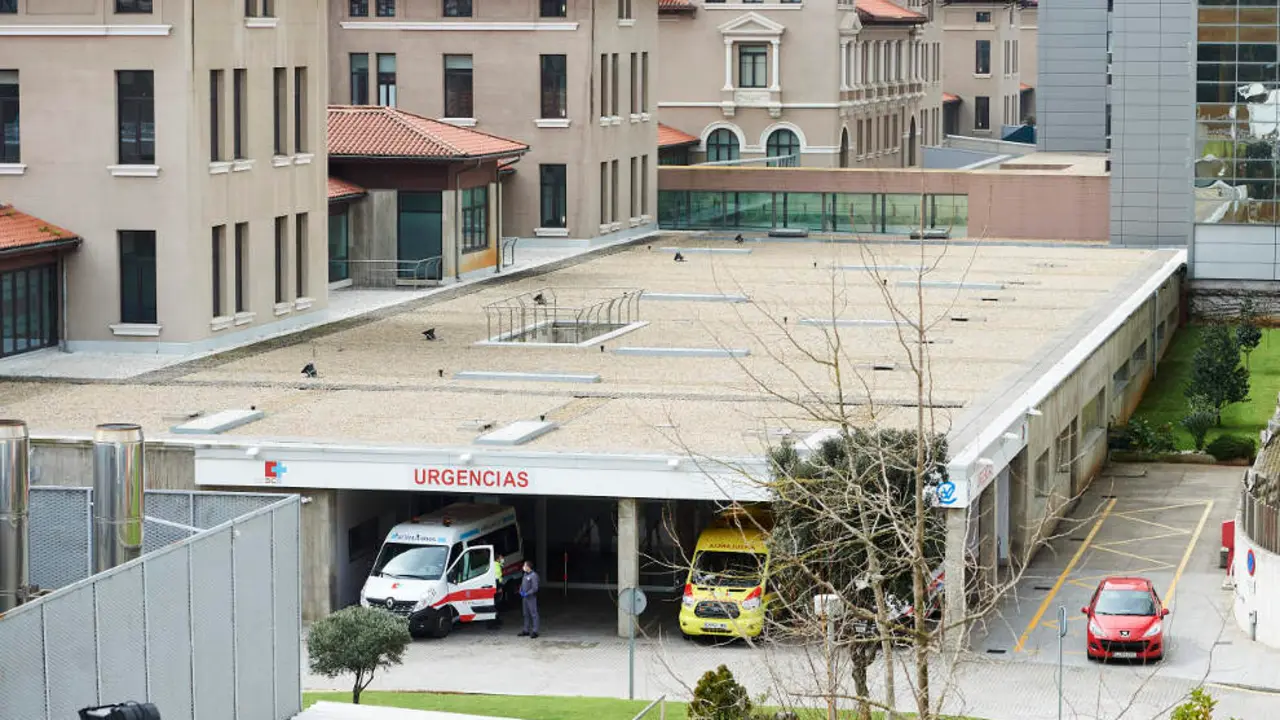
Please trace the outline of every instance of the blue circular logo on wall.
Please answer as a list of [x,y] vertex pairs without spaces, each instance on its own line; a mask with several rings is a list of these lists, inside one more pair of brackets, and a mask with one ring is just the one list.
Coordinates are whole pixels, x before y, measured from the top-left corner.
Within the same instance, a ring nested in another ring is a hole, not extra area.
[[1255,575],[1256,565],[1254,552],[1251,548],[1247,553],[1246,560],[1246,566],[1248,574],[1251,576]]
[[948,480],[939,484],[937,488],[937,493],[940,503],[944,505],[948,505],[953,504],[956,500],[956,485],[952,482]]

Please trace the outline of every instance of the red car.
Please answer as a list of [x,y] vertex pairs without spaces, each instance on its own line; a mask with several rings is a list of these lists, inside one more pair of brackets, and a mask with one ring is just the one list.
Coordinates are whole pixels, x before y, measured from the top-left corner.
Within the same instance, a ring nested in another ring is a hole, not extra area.
[[1087,619],[1087,655],[1091,660],[1126,659],[1145,661],[1158,661],[1164,656],[1164,619],[1169,613],[1160,600],[1151,582],[1145,578],[1129,577],[1110,577],[1101,581],[1088,606],[1081,609]]

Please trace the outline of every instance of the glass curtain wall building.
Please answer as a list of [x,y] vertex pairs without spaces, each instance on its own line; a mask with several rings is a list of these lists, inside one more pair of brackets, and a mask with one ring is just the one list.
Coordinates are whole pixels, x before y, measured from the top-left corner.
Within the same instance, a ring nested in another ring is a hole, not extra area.
[[712,191],[659,191],[659,227],[666,229],[733,230],[766,231],[776,229],[803,229],[813,232],[907,235],[923,227],[931,229],[946,229],[953,238],[967,235],[968,195],[942,194],[760,192]]

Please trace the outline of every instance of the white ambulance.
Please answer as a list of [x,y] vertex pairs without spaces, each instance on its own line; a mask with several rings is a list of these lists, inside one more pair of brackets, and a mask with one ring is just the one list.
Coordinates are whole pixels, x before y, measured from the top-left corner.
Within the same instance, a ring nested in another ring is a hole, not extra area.
[[[491,621],[497,617],[498,602],[507,603],[518,591],[523,560],[521,536],[514,509],[497,504],[457,503],[393,527],[384,541],[371,572],[361,592],[361,605],[368,607],[381,607],[407,619],[412,636],[441,638],[448,635],[455,622]],[[498,598],[493,563],[498,554],[504,557],[502,592]]]

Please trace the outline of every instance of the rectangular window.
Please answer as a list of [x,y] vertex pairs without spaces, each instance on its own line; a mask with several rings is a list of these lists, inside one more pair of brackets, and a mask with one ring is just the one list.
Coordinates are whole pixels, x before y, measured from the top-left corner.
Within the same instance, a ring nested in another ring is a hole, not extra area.
[[306,289],[308,285],[309,277],[307,271],[308,230],[308,213],[297,213],[295,217],[295,233],[294,238],[295,250],[294,254],[295,274],[295,298],[307,297]]
[[630,74],[629,115],[636,115],[640,112],[639,108],[640,104],[639,97],[639,54],[634,52],[630,54],[630,62],[629,66]]
[[739,48],[739,87],[746,88],[765,88],[768,84],[767,72],[768,46],[741,44]]
[[641,162],[641,189],[640,193],[641,197],[641,215],[648,215],[649,211],[648,201],[649,189],[649,184],[648,180],[649,174],[649,155],[642,155]]
[[610,180],[610,189],[611,193],[610,208],[610,222],[617,222],[619,217],[619,160],[616,159],[611,161]]
[[560,18],[567,17],[567,0],[540,0],[540,16],[546,18]]
[[350,17],[368,17],[369,13],[369,0],[349,0],[349,4],[348,8]]
[[118,14],[125,14],[140,13],[145,14],[153,12],[153,5],[152,0],[115,0],[115,12]]
[[600,117],[609,117],[609,104],[608,100],[609,96],[608,80],[609,76],[608,57],[608,53],[603,53],[600,57]]
[[990,127],[990,107],[989,98],[985,96],[975,96],[974,101],[975,112],[974,127],[978,130],[988,130]]
[[377,79],[378,105],[395,108],[397,99],[396,76],[396,54],[378,54],[376,58],[377,62]]
[[989,11],[977,11],[975,14],[975,21],[978,23],[992,23],[992,13]]
[[221,117],[223,105],[223,70],[210,70],[210,162],[217,162],[223,160],[222,131]]
[[630,218],[639,218],[639,202],[638,198],[639,184],[638,172],[639,170],[639,157],[631,157],[630,162],[629,197],[630,201],[629,214]]
[[262,17],[275,17],[274,4],[275,0],[262,0]]
[[649,52],[643,52],[641,66],[642,66],[641,75],[641,113],[649,113]]
[[1147,341],[1144,340],[1134,351],[1131,357],[1131,364],[1135,370],[1143,365],[1147,361],[1148,347]]
[[233,153],[234,159],[240,160],[247,158],[247,140],[246,136],[247,114],[247,70],[242,68],[233,70]]
[[333,283],[349,279],[349,217],[348,206],[344,203],[336,203],[329,206],[328,229],[328,247],[329,259],[328,282]]
[[288,117],[287,100],[287,68],[278,67],[273,70],[273,95],[274,155],[279,156],[287,154],[288,139],[287,134],[287,121]]
[[1129,362],[1127,359],[1113,374],[1113,390],[1118,394],[1123,390],[1128,383],[1130,378],[1130,371]]
[[211,263],[212,273],[211,277],[212,291],[212,317],[222,317],[224,310],[224,275],[225,239],[226,225],[221,225],[212,227],[211,248]]
[[119,131],[118,146],[118,162],[123,165],[155,165],[155,140],[153,70],[123,70],[117,72],[117,98]]
[[120,322],[130,324],[157,324],[156,259],[156,232],[132,230],[118,232],[119,246],[120,298],[121,302]]
[[1051,483],[1049,451],[1046,450],[1036,459],[1034,472],[1035,474],[1034,483],[1036,495],[1042,497],[1049,495]]
[[600,174],[599,181],[600,185],[599,218],[599,223],[606,226],[609,222],[608,213],[608,162],[604,161],[600,163]]
[[1089,403],[1085,405],[1081,413],[1082,424],[1085,429],[1086,438],[1089,434],[1106,429],[1105,389],[1099,391]]
[[245,17],[256,17],[258,13],[257,10],[257,0],[245,0]]
[[288,275],[287,244],[288,216],[277,216],[275,220],[274,254],[275,282],[275,302],[278,304],[287,302]]
[[484,250],[489,247],[488,228],[488,189],[486,185],[476,188],[462,190],[463,236],[462,251],[466,253]]
[[975,74],[984,75],[990,74],[991,41],[987,40],[977,40],[975,43]]
[[20,142],[20,98],[18,78],[19,74],[17,70],[0,70],[0,163],[21,163]]
[[473,13],[472,0],[443,0],[443,13],[444,17],[472,17]]
[[632,10],[632,0],[617,0],[618,20],[628,20],[633,19]]
[[540,227],[547,228],[567,228],[567,166],[562,164],[539,165],[541,215],[540,222]]
[[567,119],[567,55],[540,55],[540,117],[546,119]]
[[307,135],[308,77],[307,67],[294,68],[294,153],[307,153]]
[[353,53],[349,55],[350,77],[350,105],[367,105],[369,101],[369,56],[365,53]]
[[444,118],[474,118],[473,95],[473,57],[469,55],[444,55]]
[[247,271],[249,259],[248,234],[248,223],[236,223],[234,233],[234,303],[235,313],[241,313],[246,312],[249,293]]
[[614,52],[611,56],[610,87],[610,116],[615,117],[619,116],[620,111],[619,94],[619,55]]
[[0,14],[17,14],[17,0],[0,0]]
[[376,15],[379,17],[395,17],[396,13],[396,4],[395,0],[376,0]]

